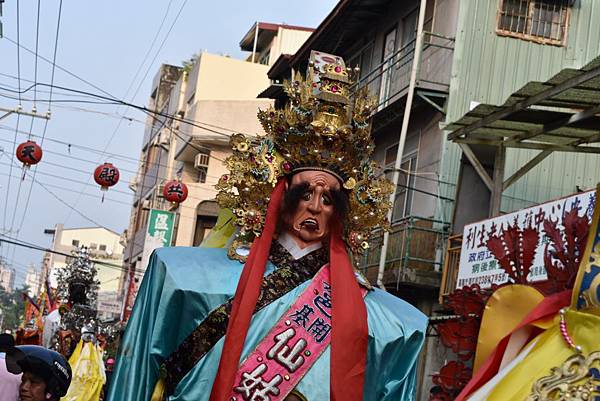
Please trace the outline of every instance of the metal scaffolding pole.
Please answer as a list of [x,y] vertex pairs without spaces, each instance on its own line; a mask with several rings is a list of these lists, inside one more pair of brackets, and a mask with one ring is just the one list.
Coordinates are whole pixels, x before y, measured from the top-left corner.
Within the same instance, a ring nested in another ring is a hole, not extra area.
[[[407,133],[410,120],[410,116],[415,90],[421,55],[422,51],[423,35],[423,31],[426,7],[426,0],[421,0],[418,19],[417,32],[417,36],[415,46],[415,53],[413,61],[405,108],[397,151],[392,180],[393,187],[393,191],[390,197],[390,202],[394,205],[399,178],[400,171]],[[389,232],[385,231],[383,237],[377,280],[377,284],[381,289],[386,290],[383,281],[387,252],[389,241]],[[393,216],[393,205],[387,216],[390,223]]]

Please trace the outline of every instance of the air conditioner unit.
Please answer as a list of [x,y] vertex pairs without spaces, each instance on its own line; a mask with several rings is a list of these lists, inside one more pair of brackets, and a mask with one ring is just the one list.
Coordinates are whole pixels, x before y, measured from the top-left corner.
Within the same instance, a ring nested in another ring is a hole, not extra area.
[[163,192],[164,188],[164,184],[161,184],[156,187],[156,196],[159,198],[164,198]]
[[158,145],[161,146],[169,146],[170,144],[170,138],[168,133],[163,131],[163,132],[160,133],[158,137]]
[[137,191],[137,187],[138,183],[137,176],[133,176],[130,180],[128,184],[129,189],[135,192]]
[[145,199],[144,201],[143,199],[142,205],[142,209],[148,210],[149,208],[150,210],[151,202],[149,199]]
[[194,168],[199,169],[207,169],[209,164],[209,154],[200,153],[195,156],[194,163]]

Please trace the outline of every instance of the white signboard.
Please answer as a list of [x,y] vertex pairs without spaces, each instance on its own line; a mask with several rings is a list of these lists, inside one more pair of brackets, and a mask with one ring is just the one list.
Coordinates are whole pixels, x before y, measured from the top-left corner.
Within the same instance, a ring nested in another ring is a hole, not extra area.
[[471,224],[464,227],[459,269],[456,284],[456,288],[477,284],[482,288],[488,288],[493,284],[501,284],[509,281],[509,276],[501,267],[487,246],[487,242],[490,236],[497,235],[509,225],[517,224],[519,228],[531,227],[537,230],[539,235],[532,266],[527,279],[531,282],[545,280],[547,276],[544,266],[544,247],[550,241],[544,230],[544,220],[549,219],[557,225],[559,229],[563,232],[562,220],[563,214],[577,208],[579,216],[586,215],[591,223],[595,201],[595,191],[586,192],[553,201],[487,220]]
[[120,314],[122,309],[122,302],[119,301],[118,296],[116,292],[99,292],[97,299],[97,309],[99,313],[104,314],[110,313],[115,314]]

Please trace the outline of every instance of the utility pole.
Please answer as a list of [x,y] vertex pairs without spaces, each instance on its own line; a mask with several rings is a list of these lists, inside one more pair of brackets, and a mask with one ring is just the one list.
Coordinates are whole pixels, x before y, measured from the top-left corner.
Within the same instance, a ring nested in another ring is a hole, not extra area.
[[[34,107],[31,112],[23,111],[21,104],[14,109],[8,109],[0,107],[0,113],[5,113],[0,116],[0,120],[4,119],[12,114],[16,114],[28,116],[36,118],[40,118],[48,120],[50,119],[50,111],[48,111],[44,114],[37,113],[37,111]],[[1,3],[2,0],[0,0],[0,5]]]
[[[4,0],[0,0],[0,17],[4,16],[3,15],[3,6]],[[3,36],[3,28],[2,21],[0,21],[0,38],[4,37]],[[1,328],[1,323],[0,325]],[[1,319],[0,321],[1,322]]]

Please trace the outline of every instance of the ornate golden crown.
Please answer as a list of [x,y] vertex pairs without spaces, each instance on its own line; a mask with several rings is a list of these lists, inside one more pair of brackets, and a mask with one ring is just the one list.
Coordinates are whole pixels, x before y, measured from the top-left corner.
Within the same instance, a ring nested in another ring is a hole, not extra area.
[[369,118],[376,103],[369,97],[366,89],[350,96],[349,87],[352,83],[352,71],[345,67],[343,60],[339,57],[312,51],[306,80],[298,73],[293,82],[284,82],[284,89],[290,100],[283,110],[271,108],[259,111],[258,116],[267,135],[250,138],[240,134],[233,135],[230,142],[234,153],[224,161],[231,174],[223,175],[216,186],[219,192],[216,198],[221,207],[231,208],[241,229],[237,239],[230,250],[230,255],[235,257],[235,248],[242,243],[250,244],[262,231],[269,195],[280,177],[304,170],[325,170],[337,177],[349,193],[349,217],[345,227],[345,241],[354,254],[358,255],[368,248],[368,236],[377,225],[387,229],[386,215],[391,206],[389,199],[392,189],[391,183],[379,174],[378,166],[370,160],[374,147],[370,134],[371,128]]

